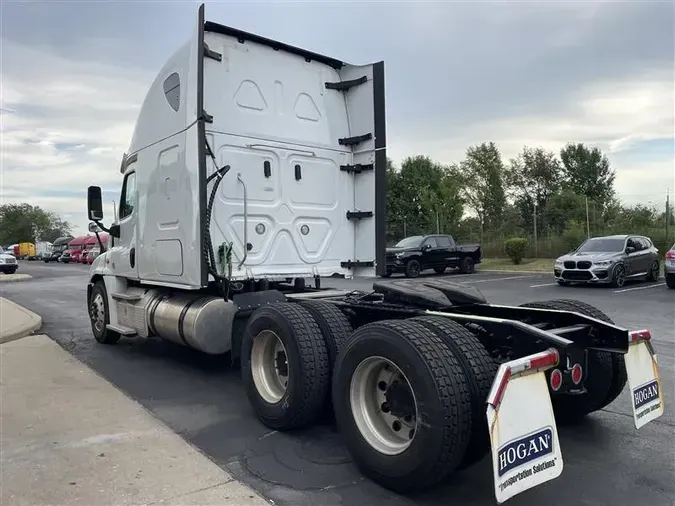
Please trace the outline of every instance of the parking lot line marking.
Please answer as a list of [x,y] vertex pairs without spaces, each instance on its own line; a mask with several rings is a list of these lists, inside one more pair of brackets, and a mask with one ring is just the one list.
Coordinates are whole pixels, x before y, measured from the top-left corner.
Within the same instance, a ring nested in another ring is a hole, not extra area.
[[534,285],[531,285],[530,288],[542,287],[549,286],[557,285],[557,282],[553,282],[555,283],[550,283]]
[[657,287],[663,286],[667,283],[656,283],[658,284],[654,284],[647,286],[630,288],[628,289],[617,290],[613,292],[615,293],[619,293],[637,290],[642,290]]
[[507,277],[497,278],[487,279],[483,279],[475,281],[468,281],[465,283],[470,283],[472,284],[485,282],[498,281],[509,280],[520,279],[535,278],[540,276],[535,276],[531,275],[529,276],[523,276]]

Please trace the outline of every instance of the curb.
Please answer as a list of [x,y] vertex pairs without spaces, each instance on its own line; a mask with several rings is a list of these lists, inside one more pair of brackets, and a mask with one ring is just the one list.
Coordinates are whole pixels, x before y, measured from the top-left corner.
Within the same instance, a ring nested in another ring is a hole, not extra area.
[[19,325],[15,328],[8,332],[0,332],[0,344],[6,343],[20,339],[29,335],[41,328],[42,324],[42,319],[40,316],[17,304],[8,299],[0,297],[0,303],[4,306],[9,306],[9,310],[18,313],[23,313],[26,321]]
[[6,274],[4,275],[0,275],[0,283],[5,283],[16,282],[27,281],[34,278],[27,274]]
[[515,273],[536,274],[549,274],[549,271],[538,271],[516,270],[507,270],[485,269],[476,269],[476,272],[482,272],[489,273],[487,272],[500,273]]

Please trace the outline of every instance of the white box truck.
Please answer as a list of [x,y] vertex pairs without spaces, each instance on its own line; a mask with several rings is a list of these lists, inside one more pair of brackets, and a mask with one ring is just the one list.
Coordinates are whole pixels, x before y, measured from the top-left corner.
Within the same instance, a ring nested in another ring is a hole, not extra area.
[[51,256],[52,250],[52,243],[48,241],[38,241],[36,244],[36,254],[34,259],[40,260]]
[[211,354],[227,354],[241,369],[243,385],[260,421],[278,431],[311,425],[323,410],[332,409],[345,444],[362,473],[389,489],[403,493],[435,485],[458,468],[473,464],[491,451],[497,502],[559,476],[564,466],[555,423],[582,417],[611,403],[629,382],[637,428],[663,414],[663,394],[648,330],[628,331],[591,306],[574,300],[543,301],[515,307],[489,304],[477,289],[451,283],[444,278],[415,280],[378,279],[369,292],[331,290],[320,286],[321,279],[338,273],[347,277],[385,275],[386,149],[384,63],[354,65],[206,20],[202,4],[192,37],[170,57],[152,84],[140,110],[131,144],[121,163],[122,186],[117,221],[108,228],[103,223],[100,187],[88,188],[88,211],[92,229],[110,232],[111,242],[92,264],[86,298],[95,340],[110,345],[124,336],[145,339],[161,338]]

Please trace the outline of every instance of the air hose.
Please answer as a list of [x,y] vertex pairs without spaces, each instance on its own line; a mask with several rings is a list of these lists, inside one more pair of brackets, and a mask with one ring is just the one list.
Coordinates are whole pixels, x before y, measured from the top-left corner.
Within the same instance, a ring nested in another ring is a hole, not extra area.
[[[205,235],[204,249],[203,253],[206,258],[209,273],[213,276],[216,281],[220,281],[223,295],[226,301],[229,298],[230,286],[231,267],[223,271],[224,276],[218,272],[211,238],[210,227],[213,205],[218,188],[225,174],[230,170],[230,166],[226,165],[219,169],[214,155],[206,138],[205,138],[207,150],[211,158],[216,169],[212,174],[207,177],[206,182],[206,186],[215,178],[217,178],[212,188],[207,205],[204,235]],[[231,244],[229,250],[230,266],[231,264]],[[225,244],[224,242],[219,249],[219,253]]]

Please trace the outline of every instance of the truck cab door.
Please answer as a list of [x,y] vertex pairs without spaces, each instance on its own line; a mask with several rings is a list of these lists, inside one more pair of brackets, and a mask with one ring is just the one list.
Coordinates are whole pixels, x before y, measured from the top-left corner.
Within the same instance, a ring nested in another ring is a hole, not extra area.
[[138,197],[136,173],[131,163],[127,168],[123,182],[119,205],[117,225],[119,229],[119,237],[114,238],[114,246],[110,248],[108,255],[109,265],[115,275],[133,279],[138,279],[137,251]]

